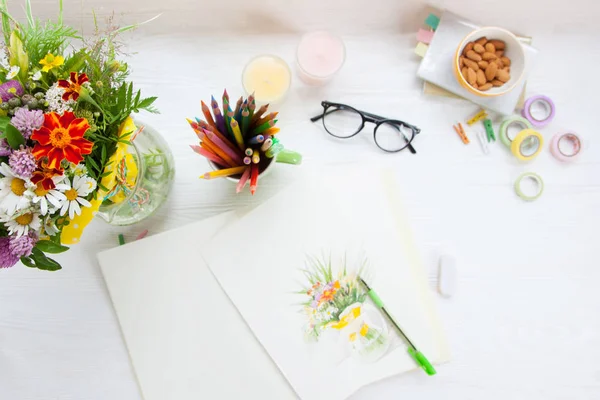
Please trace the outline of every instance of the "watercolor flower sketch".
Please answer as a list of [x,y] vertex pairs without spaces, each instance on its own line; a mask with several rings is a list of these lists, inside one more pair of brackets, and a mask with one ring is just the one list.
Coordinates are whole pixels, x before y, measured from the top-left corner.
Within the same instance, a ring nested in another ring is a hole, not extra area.
[[367,301],[367,294],[357,278],[366,272],[367,260],[364,259],[348,268],[348,261],[345,257],[334,267],[331,257],[325,258],[307,257],[304,267],[301,271],[306,280],[298,294],[303,296],[301,312],[305,318],[305,326],[304,333],[306,342],[322,346],[319,352],[329,353],[334,361],[339,362],[348,357],[364,362],[374,362],[386,354],[390,346],[389,327],[377,308]]

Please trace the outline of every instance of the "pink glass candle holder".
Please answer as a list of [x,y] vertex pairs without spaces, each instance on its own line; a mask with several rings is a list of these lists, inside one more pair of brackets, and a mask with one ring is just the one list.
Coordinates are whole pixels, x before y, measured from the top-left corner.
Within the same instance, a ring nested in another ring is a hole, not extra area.
[[344,64],[346,55],[344,43],[340,38],[326,31],[307,32],[302,38],[298,46],[297,53],[297,61],[298,73],[301,80],[310,85],[316,86],[320,86],[329,82],[341,68]]

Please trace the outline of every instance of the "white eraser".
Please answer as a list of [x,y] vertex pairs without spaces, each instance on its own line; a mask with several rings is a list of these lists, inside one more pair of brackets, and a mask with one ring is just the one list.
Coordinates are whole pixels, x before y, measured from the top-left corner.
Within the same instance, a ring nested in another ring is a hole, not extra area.
[[455,258],[449,255],[442,255],[439,262],[438,279],[438,292],[445,297],[449,297],[453,296],[456,291],[457,283],[457,271],[456,262]]

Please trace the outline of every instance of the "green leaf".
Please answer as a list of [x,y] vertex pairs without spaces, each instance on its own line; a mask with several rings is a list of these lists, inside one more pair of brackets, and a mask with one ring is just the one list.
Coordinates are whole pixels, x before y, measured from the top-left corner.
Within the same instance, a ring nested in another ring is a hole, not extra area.
[[1,118],[0,116],[0,130],[3,134],[5,132],[6,126],[10,123],[11,119],[11,118],[6,116],[2,116]]
[[86,162],[89,162],[94,168],[94,169],[100,173],[100,168],[96,162],[92,157],[87,157],[86,160]]
[[33,17],[31,5],[31,1],[30,0],[26,0],[26,14],[29,26],[31,28],[35,26],[34,18]]
[[157,97],[150,97],[142,99],[142,101],[137,104],[137,108],[142,109],[144,109],[152,105],[157,99]]
[[20,66],[19,76],[22,82],[26,81],[28,77],[29,60],[27,55],[24,50],[23,43],[17,31],[14,29],[10,36],[10,56],[9,61],[12,66]]
[[107,154],[106,151],[106,146],[102,146],[101,151],[101,163],[104,165],[106,161]]
[[30,268],[37,268],[37,266],[30,257],[21,257],[20,261],[26,266]]
[[7,4],[7,0],[2,0],[1,8],[2,12],[2,28],[4,33],[5,39],[5,43],[9,43],[10,41],[10,35],[11,29],[10,22],[11,18],[8,12]]
[[31,259],[34,261],[37,268],[43,270],[54,271],[58,270],[62,268],[59,263],[52,259],[46,257],[44,253],[40,250],[35,247],[32,250]]
[[39,240],[35,246],[35,248],[37,248],[43,252],[47,253],[56,254],[64,252],[69,250],[69,247],[63,246],[55,243],[49,240]]
[[25,139],[18,129],[11,124],[7,124],[5,130],[6,138],[9,144],[13,149],[17,149],[25,143]]

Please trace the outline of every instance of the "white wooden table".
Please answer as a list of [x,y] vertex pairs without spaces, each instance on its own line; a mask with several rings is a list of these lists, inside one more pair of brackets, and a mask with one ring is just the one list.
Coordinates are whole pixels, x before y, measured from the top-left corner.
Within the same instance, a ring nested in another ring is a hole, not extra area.
[[[169,201],[152,219],[130,228],[115,228],[96,220],[86,231],[81,244],[58,258],[64,269],[52,274],[19,266],[0,272],[0,400],[140,400],[124,344],[94,254],[117,245],[117,234],[123,232],[130,241],[146,227],[153,234],[241,206],[260,203],[296,175],[298,167],[281,165],[262,184],[257,196],[231,196],[232,188],[226,181],[201,182],[196,177],[207,168],[206,162],[188,148],[195,138],[184,118],[200,114],[199,101],[226,88],[232,96],[241,94],[240,76],[244,63],[257,53],[276,53],[292,64],[300,31],[315,28],[332,28],[342,33],[347,45],[347,63],[335,81],[325,88],[308,88],[297,80],[281,109],[282,142],[305,155],[303,168],[345,163],[392,165],[402,176],[404,198],[420,250],[430,274],[432,291],[436,283],[436,263],[442,251],[457,256],[460,275],[458,295],[449,300],[437,299],[453,351],[453,362],[439,367],[435,379],[416,372],[376,384],[356,394],[352,399],[600,399],[600,266],[597,228],[600,224],[600,148],[597,143],[600,50],[597,39],[598,3],[579,0],[547,7],[547,2],[535,1],[525,4],[512,0],[493,13],[486,12],[497,5],[490,0],[452,4],[455,12],[534,35],[534,44],[541,52],[528,84],[528,93],[552,96],[558,109],[554,123],[541,131],[548,141],[555,132],[570,128],[585,137],[583,155],[577,164],[562,165],[545,150],[534,162],[524,165],[512,158],[500,142],[493,145],[489,156],[483,155],[474,137],[472,145],[464,146],[450,126],[479,109],[463,101],[423,96],[415,74],[419,60],[413,55],[414,33],[427,13],[420,2],[384,2],[334,1],[322,6],[317,0],[290,3],[271,1],[261,6],[232,0],[229,14],[221,6],[178,0],[164,4],[155,0],[123,4],[113,0],[95,6],[101,15],[115,8],[127,23],[165,11],[162,19],[137,32],[129,46],[134,79],[147,95],[157,95],[162,115],[142,117],[164,134],[176,157],[177,177]],[[320,112],[320,100],[340,101],[385,116],[401,118],[423,129],[414,143],[418,153],[383,154],[374,144],[368,130],[352,140],[339,142],[327,136],[321,125],[311,123],[308,118]],[[511,188],[516,177],[526,170],[541,174],[547,187],[541,199],[529,204],[518,199]],[[66,2],[67,20],[88,27],[91,3]],[[34,6],[34,11],[50,16],[55,3],[46,0]],[[219,24],[227,14],[230,25]]]

